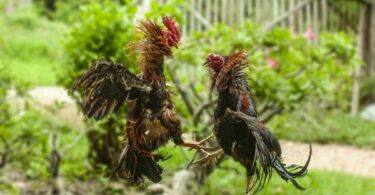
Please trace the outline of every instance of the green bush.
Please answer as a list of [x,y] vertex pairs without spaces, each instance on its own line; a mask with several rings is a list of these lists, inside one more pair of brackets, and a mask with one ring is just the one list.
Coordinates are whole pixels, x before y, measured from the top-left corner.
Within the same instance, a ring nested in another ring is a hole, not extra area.
[[70,87],[74,79],[86,69],[93,60],[103,57],[115,58],[118,62],[123,63],[128,67],[134,66],[135,58],[129,54],[129,51],[125,52],[126,46],[134,40],[134,27],[133,22],[136,11],[135,5],[129,3],[125,6],[119,6],[118,4],[111,1],[105,1],[102,3],[92,2],[81,7],[78,13],[71,22],[72,26],[64,42],[65,50],[68,57],[69,66],[67,66],[67,72],[61,78],[61,83],[68,87]]
[[8,122],[8,118],[10,118],[9,105],[7,102],[6,98],[7,94],[7,91],[10,87],[11,78],[6,70],[1,63],[1,60],[0,62],[0,113],[2,113],[0,116],[0,124],[4,124],[4,125]]
[[361,83],[360,81],[361,86],[360,89],[361,89],[360,94],[360,101],[362,105],[368,105],[373,103],[374,101],[375,103],[375,92],[374,88],[375,84],[375,79],[370,76],[366,76],[368,77],[361,78]]
[[[73,129],[66,124],[55,118],[40,113],[40,108],[36,109],[34,105],[37,104],[25,94],[26,86],[15,86],[12,82],[11,77],[6,69],[0,65],[0,158],[0,168],[9,164],[14,168],[16,172],[22,170],[22,176],[26,176],[29,178],[42,178],[46,179],[51,177],[50,166],[50,156],[53,148],[51,139],[53,135],[57,135],[58,141],[56,147],[62,156],[61,171],[61,175],[72,178],[83,177],[88,170],[82,157],[87,154],[87,143],[84,136],[77,136],[78,131]],[[10,89],[16,89],[16,93],[11,96],[7,95]],[[79,150],[73,149],[78,147]]]
[[[122,63],[129,69],[134,69],[136,60],[134,54],[127,50],[127,46],[135,40],[134,16],[136,12],[136,6],[130,1],[126,1],[124,7],[112,1],[105,1],[101,3],[92,2],[81,7],[79,12],[73,19],[71,28],[64,42],[65,49],[67,56],[67,65],[65,73],[60,76],[60,83],[70,90],[73,80],[75,79],[87,69],[91,62],[99,58],[104,57],[113,58],[120,63]],[[106,171],[106,166],[111,167],[116,163],[117,157],[121,149],[121,135],[123,135],[125,113],[122,110],[118,115],[114,114],[98,122],[91,120],[86,121],[89,131],[87,134],[89,140],[90,148],[89,156],[93,165],[97,167],[97,170],[102,170],[104,164],[104,171]],[[79,104],[81,97],[79,94],[72,94]]]

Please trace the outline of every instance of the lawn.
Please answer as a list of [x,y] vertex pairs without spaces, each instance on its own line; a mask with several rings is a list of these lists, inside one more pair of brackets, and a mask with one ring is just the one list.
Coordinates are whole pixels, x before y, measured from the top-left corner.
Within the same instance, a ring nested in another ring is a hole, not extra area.
[[348,113],[336,110],[321,111],[311,108],[309,112],[299,111],[283,114],[276,117],[270,124],[271,130],[279,137],[283,139],[308,142],[327,143],[334,143],[352,145],[363,148],[375,149],[375,122],[371,122],[367,120],[362,119],[358,116],[352,116]]
[[[291,183],[287,183],[278,177],[277,176],[273,177],[260,194],[268,195],[269,194],[292,195],[300,194],[309,195],[363,195],[371,195],[375,190],[375,179],[355,176],[341,173],[318,170],[311,170],[305,178],[299,180],[299,183],[307,189],[304,191],[296,190]],[[232,161],[226,161],[224,166],[233,168],[234,166],[239,172],[239,174],[232,170],[228,170],[218,169],[210,176],[205,185],[205,194],[244,194],[246,183],[245,172],[243,168],[240,168],[238,164]]]
[[20,10],[17,12],[10,16],[5,16],[2,12],[0,15],[0,63],[8,69],[16,83],[26,82],[32,85],[55,85],[57,80],[56,75],[62,68],[64,62],[62,53],[63,51],[61,43],[66,27],[63,23],[51,21],[44,18],[37,18],[34,10]]

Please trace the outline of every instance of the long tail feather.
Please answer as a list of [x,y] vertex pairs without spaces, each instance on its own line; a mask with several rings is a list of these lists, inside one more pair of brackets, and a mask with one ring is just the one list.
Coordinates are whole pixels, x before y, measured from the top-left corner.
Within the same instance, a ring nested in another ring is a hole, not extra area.
[[273,166],[273,167],[283,180],[292,182],[293,185],[297,188],[303,190],[305,189],[298,184],[295,179],[306,175],[308,170],[307,169],[309,165],[311,159],[312,153],[312,147],[310,143],[309,150],[309,155],[307,160],[304,166],[301,166],[293,164],[288,166],[285,164],[281,162],[280,158],[278,158],[274,161]]
[[117,165],[112,174],[112,177],[118,177],[122,179],[128,180],[130,184],[138,184],[143,182],[143,176],[147,177],[150,180],[155,183],[159,182],[161,179],[161,175],[163,171],[161,167],[157,162],[161,160],[165,160],[169,158],[167,156],[159,154],[151,154],[147,155],[139,153],[133,148],[128,142],[122,152]]
[[255,139],[255,155],[252,164],[247,167],[247,179],[248,177],[247,193],[253,190],[255,193],[260,191],[268,180],[272,177],[272,168],[276,171],[281,178],[286,181],[290,181],[295,187],[299,189],[304,190],[304,188],[298,184],[298,183],[295,179],[306,175],[309,164],[311,159],[312,153],[312,147],[310,143],[309,155],[307,160],[304,166],[301,166],[293,164],[288,166],[282,162],[281,155],[281,148],[279,143],[276,137],[266,128],[265,128],[257,118],[249,116],[241,112],[233,111],[228,109],[227,112],[229,114],[233,117],[241,120],[246,123],[251,133]]

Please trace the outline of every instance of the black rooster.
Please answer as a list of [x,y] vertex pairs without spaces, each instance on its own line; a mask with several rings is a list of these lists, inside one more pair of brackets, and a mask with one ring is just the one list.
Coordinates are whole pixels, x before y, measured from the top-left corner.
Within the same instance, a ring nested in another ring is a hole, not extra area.
[[142,67],[142,73],[137,76],[130,72],[121,64],[116,63],[108,59],[101,59],[91,65],[88,70],[79,77],[74,83],[73,89],[79,89],[83,91],[84,99],[82,110],[87,117],[92,117],[98,120],[101,119],[109,113],[117,111],[125,102],[128,102],[128,108],[126,130],[124,138],[124,148],[119,158],[118,163],[113,172],[113,176],[128,180],[133,184],[138,184],[143,181],[143,176],[145,176],[154,182],[159,182],[161,179],[162,168],[156,162],[167,159],[164,155],[152,153],[157,149],[165,144],[171,139],[178,145],[198,149],[203,149],[200,142],[186,142],[181,138],[182,132],[179,117],[175,112],[170,93],[166,88],[166,80],[164,74],[164,57],[172,57],[172,47],[177,47],[181,36],[177,25],[174,20],[169,17],[163,17],[163,23],[166,28],[165,30],[155,23],[148,20],[141,21],[138,27],[138,31],[143,35],[143,39],[139,42],[132,45],[131,48],[140,53],[139,67]]
[[241,163],[247,170],[247,193],[251,191],[257,192],[261,190],[272,174],[273,168],[283,180],[292,182],[295,187],[299,189],[303,189],[295,179],[299,177],[303,177],[307,172],[307,168],[309,164],[311,156],[311,144],[308,160],[304,166],[293,165],[287,166],[282,162],[281,155],[281,148],[277,139],[264,125],[258,118],[258,114],[247,82],[247,78],[243,70],[247,65],[246,52],[238,52],[227,56],[223,56],[215,54],[210,54],[207,58],[206,64],[213,70],[212,81],[212,87],[218,91],[219,95],[217,105],[215,111],[215,118],[214,133],[218,142],[222,149],[212,153],[194,163],[201,164],[208,162],[224,153],[231,156],[235,160]]

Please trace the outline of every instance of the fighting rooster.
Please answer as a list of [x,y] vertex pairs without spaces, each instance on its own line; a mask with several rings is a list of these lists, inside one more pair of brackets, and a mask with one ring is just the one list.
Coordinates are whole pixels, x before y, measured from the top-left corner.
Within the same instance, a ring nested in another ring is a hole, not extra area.
[[293,165],[287,166],[282,162],[281,155],[281,148],[277,139],[263,124],[258,118],[258,114],[248,85],[246,76],[243,70],[247,67],[246,52],[238,52],[227,56],[223,56],[215,54],[210,54],[207,58],[206,64],[213,70],[212,79],[212,87],[217,90],[219,95],[217,105],[215,111],[215,118],[214,133],[218,142],[222,149],[211,153],[205,157],[195,162],[195,164],[204,164],[223,154],[223,152],[242,164],[247,170],[247,193],[251,191],[257,192],[261,190],[266,182],[269,180],[272,174],[273,168],[283,180],[292,182],[295,187],[299,189],[303,189],[295,179],[304,176],[307,172],[307,168],[309,164],[311,156],[311,144],[308,160],[304,166]]
[[163,155],[153,153],[156,149],[165,144],[171,139],[178,145],[198,149],[203,149],[201,142],[187,142],[182,139],[182,134],[179,117],[175,112],[173,104],[171,100],[171,95],[166,87],[166,81],[163,70],[164,62],[164,57],[172,57],[172,46],[177,48],[181,35],[176,23],[171,17],[163,17],[163,23],[166,28],[164,29],[155,23],[148,20],[141,20],[137,29],[144,37],[138,42],[129,47],[140,54],[139,65],[143,71],[137,76],[130,72],[121,64],[116,63],[111,60],[103,58],[92,64],[87,71],[80,76],[73,84],[73,90],[82,90],[84,99],[82,110],[85,116],[94,118],[98,121],[111,112],[116,112],[126,101],[128,104],[126,131],[124,138],[124,148],[120,156],[116,167],[113,172],[113,176],[128,180],[133,184],[138,184],[143,181],[143,175],[154,182],[159,182],[161,179],[162,168],[156,163],[167,158]]

